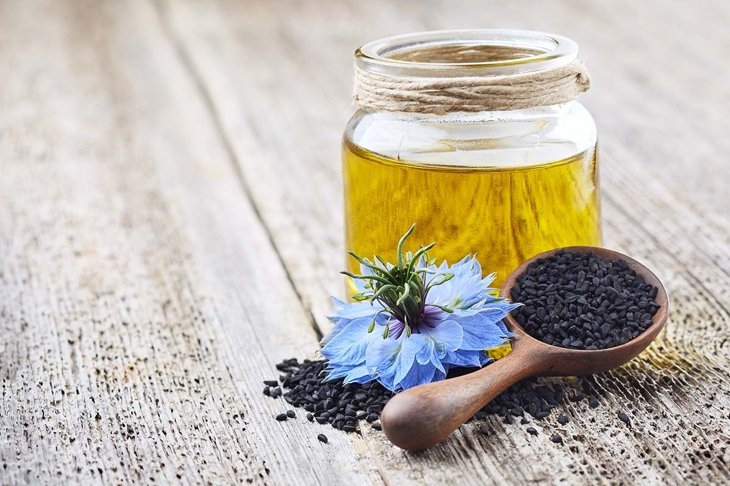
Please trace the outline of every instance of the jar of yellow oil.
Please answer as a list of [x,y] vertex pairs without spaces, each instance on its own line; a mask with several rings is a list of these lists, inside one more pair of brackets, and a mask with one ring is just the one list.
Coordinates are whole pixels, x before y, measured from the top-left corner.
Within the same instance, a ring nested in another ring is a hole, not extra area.
[[[415,251],[419,245],[438,242],[429,255],[453,264],[467,254],[475,254],[486,273],[497,272],[497,287],[516,266],[536,254],[557,247],[601,244],[601,225],[596,126],[590,114],[575,98],[587,88],[587,75],[578,57],[578,45],[565,37],[536,32],[497,30],[427,32],[394,37],[366,44],[355,52],[356,79],[355,98],[360,107],[348,124],[344,137],[343,159],[346,250],[371,259],[375,254],[392,262],[395,243],[413,223],[417,227],[408,242]],[[356,261],[348,259],[349,270],[357,272]]]

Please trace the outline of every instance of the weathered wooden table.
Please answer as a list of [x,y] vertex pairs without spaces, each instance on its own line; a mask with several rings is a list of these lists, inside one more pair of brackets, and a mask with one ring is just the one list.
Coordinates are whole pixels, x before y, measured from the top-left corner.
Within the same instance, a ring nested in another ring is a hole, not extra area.
[[[615,1],[311,2],[3,0],[0,11],[0,483],[158,483],[397,484],[658,483],[721,484],[730,481],[730,87],[730,4],[719,0],[684,3]],[[273,365],[282,358],[311,356],[327,327],[328,296],[341,294],[342,228],[339,148],[341,132],[350,113],[351,53],[357,45],[380,36],[417,30],[477,26],[523,27],[559,32],[579,40],[595,81],[585,101],[597,119],[601,135],[606,245],[626,252],[649,264],[664,279],[673,300],[670,322],[660,340],[628,367],[595,377],[606,393],[604,406],[567,405],[562,447],[491,418],[487,437],[466,424],[445,444],[423,453],[402,453],[369,427],[349,435],[299,419],[278,423],[272,419],[286,404],[261,396],[262,380],[277,375]],[[616,419],[615,410],[625,409],[633,421],[629,429]],[[330,444],[315,439],[324,430]]]

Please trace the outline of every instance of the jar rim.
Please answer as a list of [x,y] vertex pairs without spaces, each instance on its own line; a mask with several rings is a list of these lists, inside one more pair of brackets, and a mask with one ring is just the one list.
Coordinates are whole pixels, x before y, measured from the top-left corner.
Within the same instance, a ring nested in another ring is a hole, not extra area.
[[[356,66],[367,71],[399,76],[430,77],[490,76],[541,71],[567,65],[578,58],[578,44],[569,38],[554,34],[536,31],[509,29],[454,29],[411,33],[382,38],[365,44],[354,52]],[[524,55],[502,59],[494,59],[459,61],[454,62],[413,60],[399,58],[394,56],[446,47],[495,47],[509,49]]]

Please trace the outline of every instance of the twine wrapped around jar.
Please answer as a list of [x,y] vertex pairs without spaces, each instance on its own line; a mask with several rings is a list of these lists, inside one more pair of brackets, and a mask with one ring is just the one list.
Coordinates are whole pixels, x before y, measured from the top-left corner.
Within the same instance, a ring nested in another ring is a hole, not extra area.
[[[579,58],[567,64],[539,70],[498,75],[481,75],[449,77],[396,76],[355,66],[354,99],[361,108],[372,111],[381,111],[441,114],[456,112],[504,111],[560,104],[571,101],[590,88],[590,79],[586,68]],[[466,53],[450,45],[442,48],[430,49],[428,55],[442,63],[444,59],[449,63],[473,63],[473,53]],[[398,61],[429,62],[424,58],[413,59],[401,57]]]

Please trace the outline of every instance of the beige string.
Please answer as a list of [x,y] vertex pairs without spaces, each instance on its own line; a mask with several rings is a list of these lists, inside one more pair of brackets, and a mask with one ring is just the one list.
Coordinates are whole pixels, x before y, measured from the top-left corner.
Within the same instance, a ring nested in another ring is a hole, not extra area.
[[[567,65],[538,71],[504,75],[457,77],[400,77],[377,73],[355,67],[354,99],[362,108],[374,111],[411,112],[437,114],[456,112],[501,111],[559,104],[574,100],[579,94],[588,90],[590,85],[588,71],[580,60],[576,60]],[[450,57],[452,53],[440,51],[441,58]],[[462,57],[463,52],[459,52],[457,59]]]

